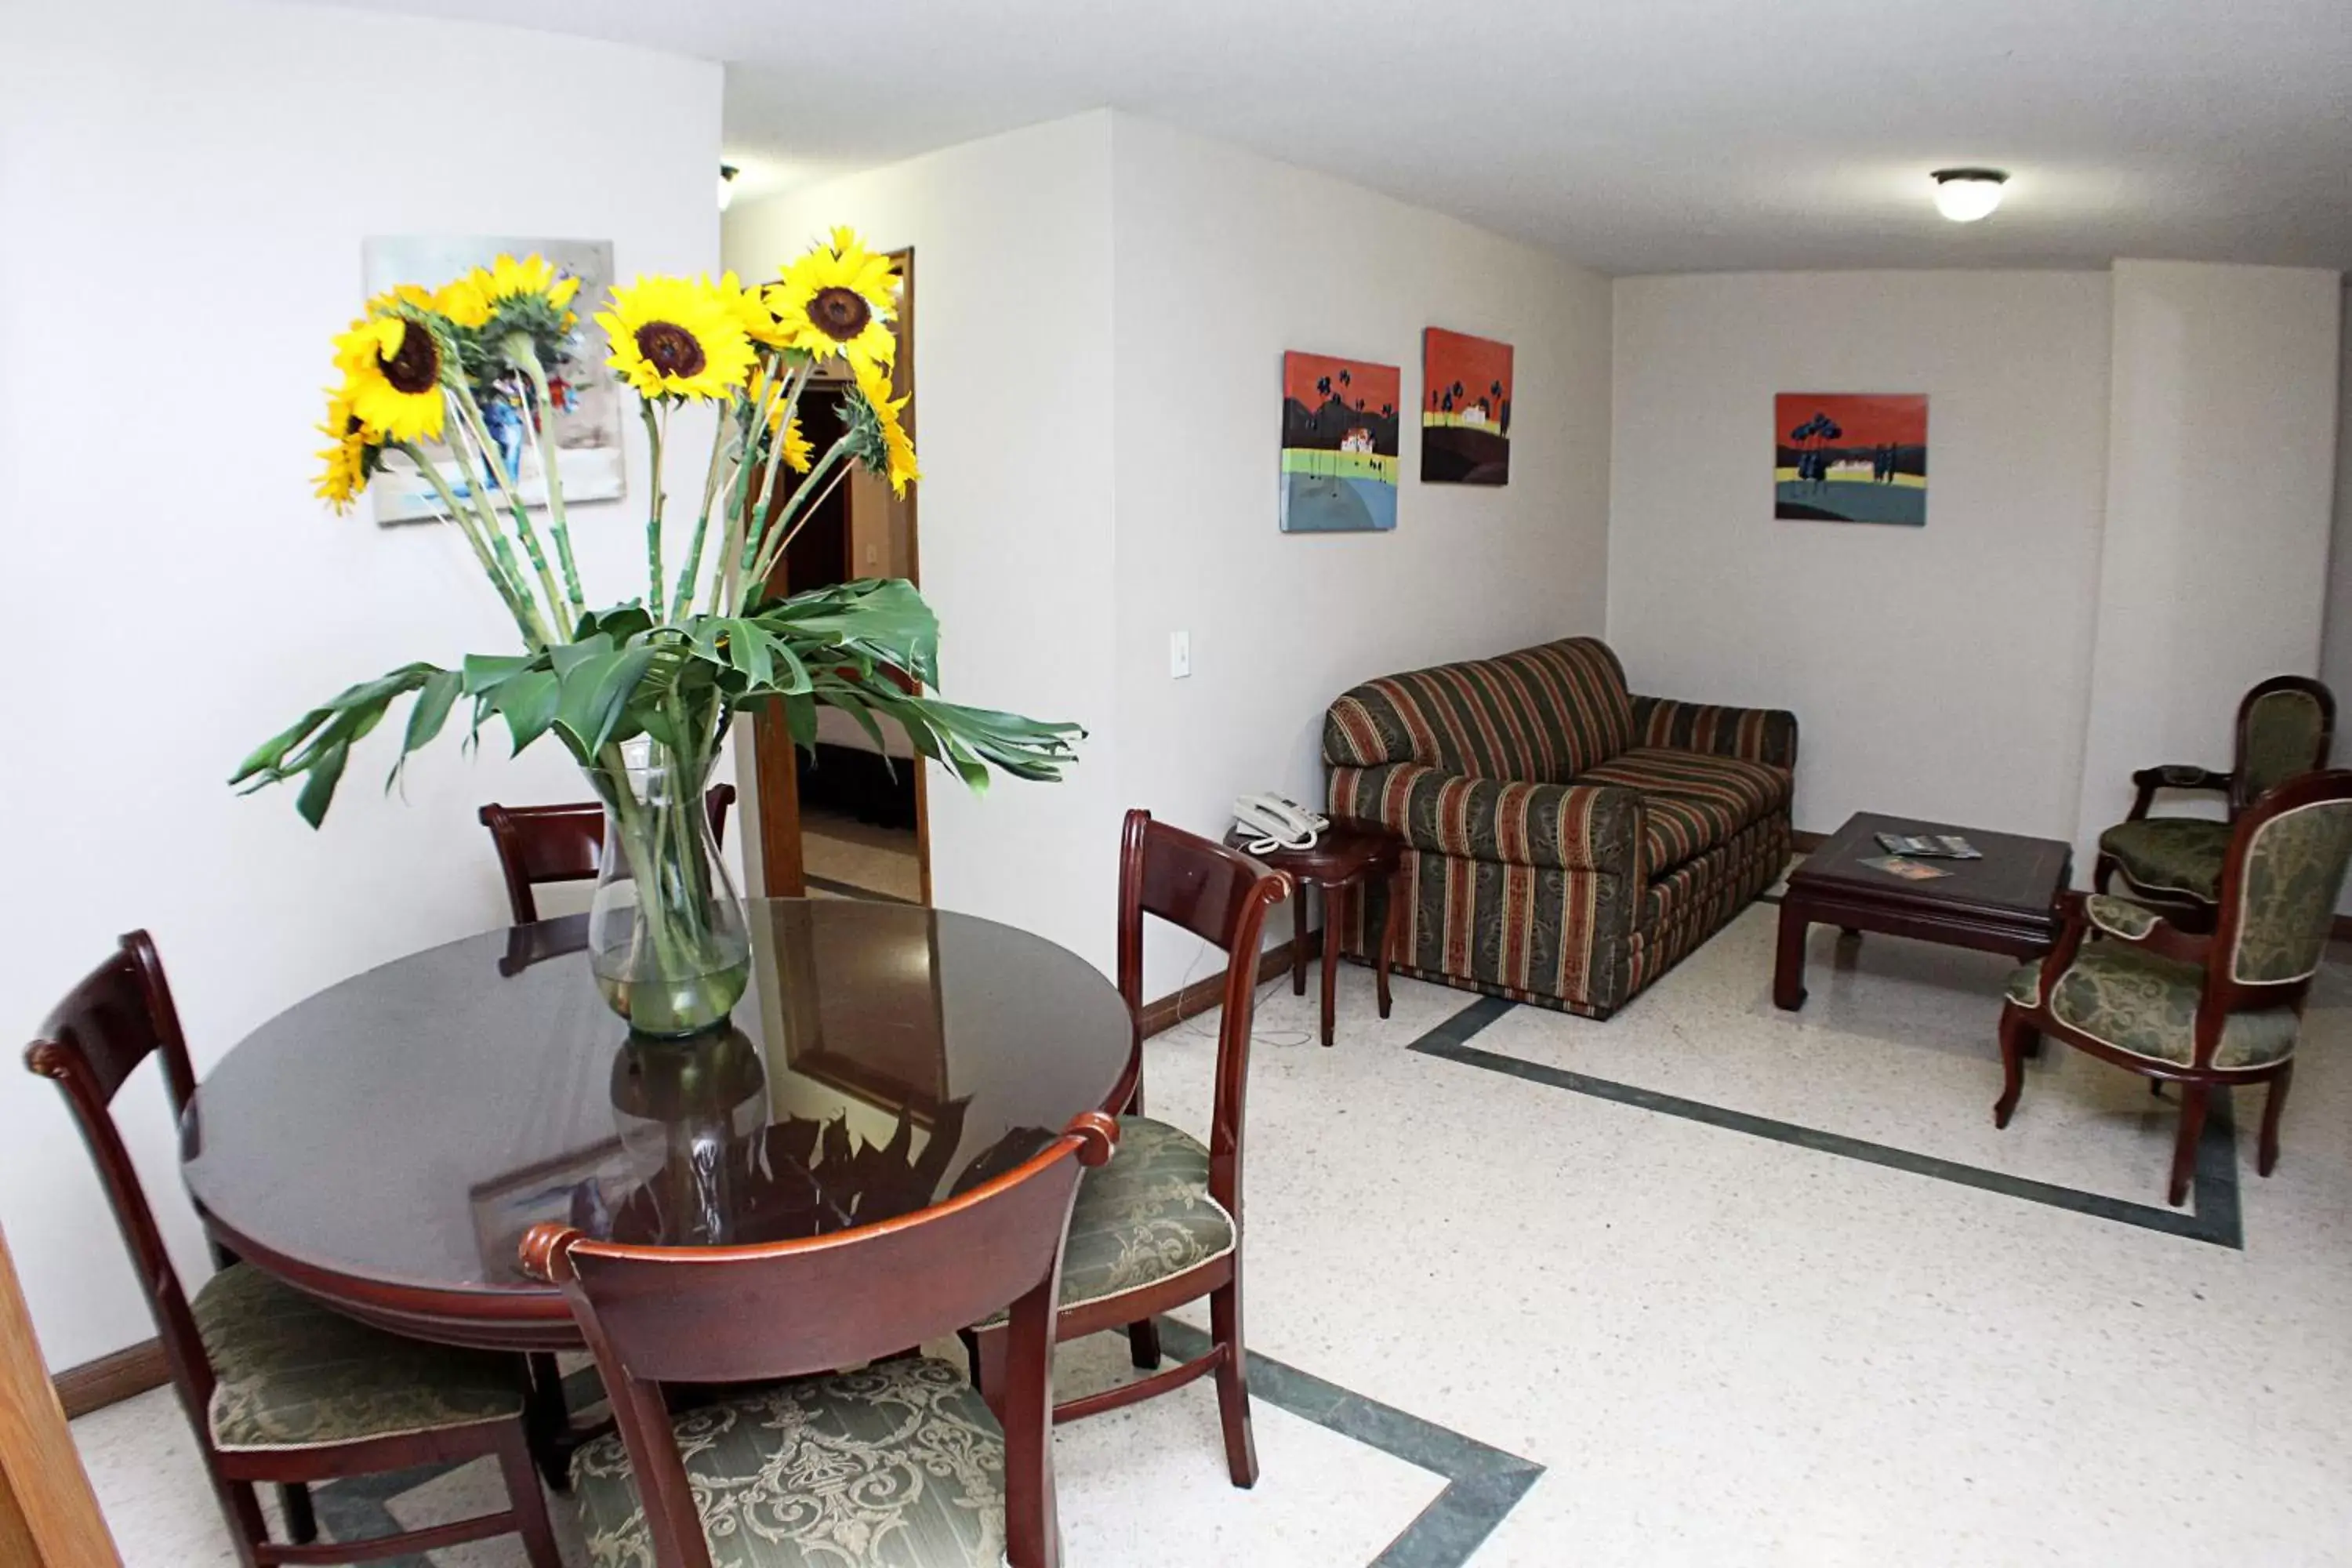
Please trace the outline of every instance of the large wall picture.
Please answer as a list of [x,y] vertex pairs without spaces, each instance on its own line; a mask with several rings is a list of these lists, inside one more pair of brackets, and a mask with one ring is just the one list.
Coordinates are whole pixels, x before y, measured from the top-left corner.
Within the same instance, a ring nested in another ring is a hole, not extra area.
[[1508,482],[1513,350],[1510,344],[1432,327],[1425,330],[1421,479],[1424,481],[1501,486]]
[[1397,520],[1401,368],[1316,354],[1290,353],[1284,355],[1280,528],[1290,532],[1393,530]]
[[1927,474],[1927,398],[1925,395],[1784,394],[1776,395],[1775,518],[1920,526],[1926,521]]
[[[563,497],[570,503],[619,499],[625,493],[620,400],[607,360],[610,350],[604,331],[593,320],[614,281],[612,242],[530,237],[369,237],[363,243],[364,285],[370,298],[404,284],[424,288],[493,263],[501,255],[522,258],[537,253],[580,284],[571,302],[577,318],[567,357],[547,367]],[[482,408],[489,439],[527,505],[544,507],[547,489],[520,377]],[[443,510],[429,485],[404,458],[393,455],[371,487],[380,525],[432,520]],[[446,474],[463,474],[467,467],[450,460],[444,447],[427,450]]]

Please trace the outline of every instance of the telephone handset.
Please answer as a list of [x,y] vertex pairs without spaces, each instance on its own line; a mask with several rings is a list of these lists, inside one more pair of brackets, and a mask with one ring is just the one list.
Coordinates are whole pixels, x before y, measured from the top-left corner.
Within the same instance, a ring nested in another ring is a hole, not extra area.
[[1253,836],[1246,847],[1252,854],[1266,854],[1279,849],[1302,850],[1314,847],[1320,833],[1329,826],[1328,818],[1276,794],[1253,794],[1236,797],[1233,810],[1239,830]]

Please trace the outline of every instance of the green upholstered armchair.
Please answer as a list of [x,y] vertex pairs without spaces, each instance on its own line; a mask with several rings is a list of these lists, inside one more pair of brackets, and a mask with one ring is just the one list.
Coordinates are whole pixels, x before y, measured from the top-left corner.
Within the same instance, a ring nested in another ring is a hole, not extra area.
[[[2130,896],[2168,907],[2177,923],[2190,929],[2210,929],[2232,821],[2265,792],[2328,763],[2336,703],[2327,686],[2308,677],[2281,676],[2263,680],[2247,692],[2237,711],[2233,768],[2223,773],[2193,764],[2168,764],[2138,770],[2132,775],[2137,795],[2128,818],[2101,834],[2093,886],[2105,894],[2119,873]],[[2228,812],[2226,819],[2148,816],[2158,790],[2207,791],[2224,795]]]
[[2257,1169],[2267,1177],[2276,1164],[2280,1115],[2290,1080],[2305,995],[2322,958],[2352,855],[2352,770],[2306,773],[2260,796],[2228,827],[2213,931],[2192,935],[2141,905],[2101,894],[2080,900],[2052,953],[2011,975],[1999,1031],[2006,1081],[1993,1116],[2005,1128],[2021,1095],[2022,1058],[2046,1035],[2156,1081],[2182,1085],[2182,1107],[2167,1200],[2176,1207],[2184,1201],[2211,1089],[2268,1082]]

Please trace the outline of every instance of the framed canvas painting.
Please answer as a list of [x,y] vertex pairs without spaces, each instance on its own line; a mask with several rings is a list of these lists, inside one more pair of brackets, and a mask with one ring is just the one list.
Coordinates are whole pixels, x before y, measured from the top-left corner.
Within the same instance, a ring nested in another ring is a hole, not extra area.
[[1423,481],[1502,486],[1508,479],[1513,352],[1510,344],[1432,327],[1424,333],[1424,400],[1422,411],[1422,478]]
[[[610,350],[604,329],[593,321],[614,280],[611,242],[520,237],[394,237],[363,240],[364,285],[370,299],[404,283],[433,288],[500,256],[542,255],[565,277],[577,277],[581,285],[571,305],[577,316],[568,354],[547,367],[557,455],[566,504],[620,499],[625,493],[621,400],[607,359]],[[518,376],[494,392],[482,410],[501,462],[527,505],[544,507],[547,489],[522,383]],[[404,458],[394,453],[371,488],[380,525],[427,521],[439,517],[441,509],[429,485]],[[447,476],[467,471],[437,446],[427,451]]]
[[1401,368],[1303,353],[1287,353],[1283,363],[1284,400],[1281,457],[1280,529],[1287,533],[1393,530],[1397,519]]
[[1924,526],[1927,496],[1927,397],[1924,395],[1781,394],[1775,395],[1775,518]]

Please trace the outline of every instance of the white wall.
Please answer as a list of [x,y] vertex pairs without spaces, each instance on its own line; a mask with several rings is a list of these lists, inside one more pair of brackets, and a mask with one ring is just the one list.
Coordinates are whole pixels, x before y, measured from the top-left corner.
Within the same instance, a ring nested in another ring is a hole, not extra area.
[[934,902],[1032,930],[1111,967],[1118,807],[1113,731],[1110,116],[1097,113],[1002,135],[731,209],[725,224],[725,263],[747,279],[771,277],[837,223],[855,224],[876,247],[915,249],[915,434],[925,476],[918,490],[920,587],[940,617],[944,695],[953,700],[1085,723],[1092,735],[1070,780],[1049,787],[1001,779],[979,800],[939,770],[931,774],[929,833]]
[[[14,900],[0,996],[11,1041],[28,1040],[51,1002],[135,925],[155,932],[202,1071],[251,1027],[319,987],[406,952],[502,922],[503,901],[476,805],[582,797],[579,780],[553,745],[509,764],[494,741],[473,761],[446,742],[412,768],[404,801],[382,797],[383,744],[362,749],[323,832],[301,825],[287,791],[238,800],[222,784],[244,752],[324,694],[404,661],[507,649],[513,632],[460,544],[429,526],[381,531],[363,511],[339,521],[310,496],[330,337],[358,311],[363,236],[487,233],[611,238],[620,273],[712,267],[721,79],[718,67],[604,44],[307,6],[85,0],[72,7],[13,7],[0,62],[0,482],[16,668],[0,688]],[[86,1157],[53,1086],[14,1069],[0,1071],[0,1210],[51,1366],[77,1364],[153,1332]],[[176,1174],[161,1082],[142,1074],[120,1102],[139,1158],[184,1267],[201,1276],[200,1247]],[[630,502],[573,511],[591,591],[623,597],[642,566],[643,452],[630,452]]]
[[[1801,830],[1830,831],[1857,809],[1890,810],[2012,832],[2070,837],[2074,828],[2096,592],[2107,420],[2108,281],[2095,272],[1842,272],[1637,278],[1617,280],[1608,629],[1637,690],[1663,696],[1793,710],[1801,724],[1795,816]],[[1773,519],[1773,395],[1801,390],[1927,394],[1930,487],[1924,529]]]
[[2113,272],[2113,392],[2099,616],[2077,837],[2078,863],[2085,868],[2097,834],[2128,809],[2133,769],[2166,761],[2229,764],[2231,719],[2244,689],[2270,674],[2317,672],[2334,492],[2341,294],[2339,276],[2326,270],[2120,260]]
[[[1222,833],[1236,793],[1265,788],[1319,802],[1321,717],[1332,697],[1364,679],[1446,659],[1476,657],[1601,627],[1607,548],[1610,299],[1607,281],[1545,253],[1348,184],[1122,114],[1114,137],[1118,761],[1124,801],[1195,832]],[[1402,366],[1405,407],[1420,404],[1422,330],[1435,324],[1514,343],[1514,433],[1510,483],[1500,489],[1420,483],[1418,425],[1404,426],[1398,528],[1391,533],[1285,536],[1276,530],[1280,361],[1286,348],[1344,354]],[[1153,943],[1146,994],[1174,990],[1194,954],[1190,943]],[[1192,675],[1170,678],[1168,636],[1190,631]]]
[[[2352,727],[2352,330],[2339,331],[2338,426],[2336,447],[2336,480],[2320,675],[2348,708],[2343,722]],[[2352,763],[2352,735],[2347,736],[2335,759],[2339,767]],[[2352,329],[2352,318],[2343,324]]]

